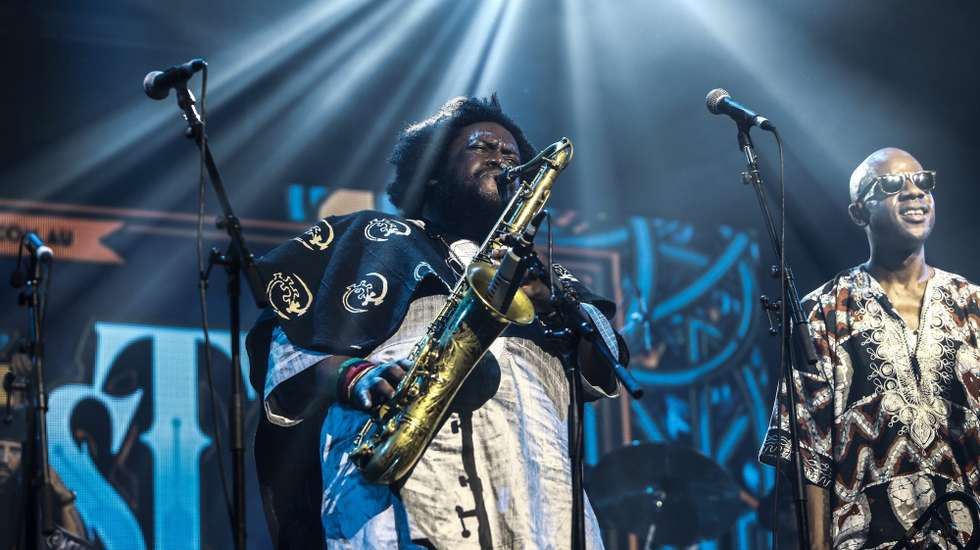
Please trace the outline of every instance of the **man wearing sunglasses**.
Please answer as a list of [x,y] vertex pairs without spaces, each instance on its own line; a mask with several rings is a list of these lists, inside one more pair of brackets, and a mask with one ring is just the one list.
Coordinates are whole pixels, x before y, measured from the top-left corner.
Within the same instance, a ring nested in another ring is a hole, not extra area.
[[[869,261],[845,271],[806,297],[803,304],[819,359],[815,367],[798,362],[794,377],[812,548],[891,548],[939,496],[957,490],[975,497],[980,490],[980,355],[980,288],[961,277],[926,264],[925,243],[935,223],[935,172],[926,170],[908,152],[888,147],[872,154],[855,169],[850,181],[850,218],[865,231],[871,249]],[[913,547],[954,548],[953,540],[964,543],[972,527],[966,509],[957,501],[946,508],[945,517],[913,535]],[[782,386],[759,458],[765,462],[786,464],[790,456],[789,419]]]

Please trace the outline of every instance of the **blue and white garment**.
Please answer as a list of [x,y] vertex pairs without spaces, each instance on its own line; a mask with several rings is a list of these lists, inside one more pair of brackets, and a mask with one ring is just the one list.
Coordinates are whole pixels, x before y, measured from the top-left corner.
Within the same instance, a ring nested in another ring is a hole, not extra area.
[[[566,548],[570,540],[571,477],[567,440],[568,387],[561,362],[527,337],[505,336],[497,339],[457,396],[451,413],[404,485],[397,490],[387,486],[366,483],[348,457],[355,437],[368,415],[337,404],[331,405],[321,428],[320,453],[323,482],[321,518],[328,548]],[[279,425],[294,425],[303,419],[287,417],[275,407],[276,386],[322,360],[326,355],[296,347],[279,327],[274,330],[265,388],[265,403],[268,420]],[[434,295],[414,299],[397,331],[366,356],[373,362],[405,358],[443,306],[446,296]],[[603,548],[594,513],[586,502],[587,547]],[[611,349],[618,350],[612,329],[596,308],[587,308],[604,338],[611,338]],[[586,382],[585,391],[594,397],[615,396]]]

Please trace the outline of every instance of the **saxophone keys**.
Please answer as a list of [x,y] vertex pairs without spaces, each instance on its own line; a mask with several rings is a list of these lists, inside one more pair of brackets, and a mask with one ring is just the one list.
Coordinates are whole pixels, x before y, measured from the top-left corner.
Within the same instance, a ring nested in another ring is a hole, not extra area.
[[393,418],[384,424],[383,432],[387,435],[391,434],[398,430],[399,426],[399,422],[397,418]]

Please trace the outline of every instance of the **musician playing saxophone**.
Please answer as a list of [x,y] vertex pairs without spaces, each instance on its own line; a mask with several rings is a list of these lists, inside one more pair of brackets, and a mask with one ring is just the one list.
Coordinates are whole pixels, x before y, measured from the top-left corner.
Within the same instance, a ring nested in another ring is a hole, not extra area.
[[[304,548],[324,544],[329,548],[521,548],[562,547],[570,538],[571,481],[566,422],[569,394],[557,344],[544,337],[545,325],[555,320],[548,284],[534,276],[527,278],[522,287],[533,303],[539,320],[528,326],[510,326],[490,347],[454,399],[447,418],[413,470],[393,486],[368,483],[350,457],[356,436],[372,410],[391,398],[410,365],[405,359],[444,305],[448,294],[502,212],[513,191],[498,175],[532,157],[535,150],[494,98],[453,98],[431,117],[404,129],[390,159],[396,171],[387,193],[404,216],[367,211],[326,219],[265,256],[261,263],[272,305],[249,334],[252,384],[263,394],[266,414],[256,436],[256,460],[270,527],[277,546]],[[625,364],[627,351],[604,317],[613,315],[614,305],[590,292],[564,268],[556,267],[556,275],[578,295],[600,330]],[[613,397],[619,392],[615,378],[585,341],[575,344],[588,398]],[[587,543],[592,549],[603,546],[595,518],[587,505]]]

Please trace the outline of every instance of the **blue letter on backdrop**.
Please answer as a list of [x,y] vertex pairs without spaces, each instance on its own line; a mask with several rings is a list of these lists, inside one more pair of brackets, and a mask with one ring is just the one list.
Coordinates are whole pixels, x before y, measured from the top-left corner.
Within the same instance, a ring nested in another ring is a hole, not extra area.
[[143,327],[146,331],[142,337],[153,336],[153,423],[150,430],[142,435],[141,440],[152,450],[154,467],[155,548],[159,550],[176,550],[180,548],[200,548],[200,453],[210,440],[200,431],[197,421],[198,404],[197,345],[202,338],[200,329],[157,328]]
[[[153,458],[154,524],[154,549],[159,550],[200,549],[200,454],[211,441],[200,430],[198,424],[198,380],[197,347],[204,342],[200,330],[129,324],[97,323],[95,327],[97,348],[92,384],[69,384],[59,387],[51,393],[49,419],[51,463],[69,486],[78,493],[78,507],[88,528],[99,536],[108,550],[129,549],[145,550],[147,545],[136,518],[123,499],[101,475],[84,444],[79,448],[70,434],[71,417],[77,405],[87,399],[97,400],[106,410],[110,419],[111,453],[117,453],[144,393],[142,389],[121,397],[103,393],[104,384],[113,364],[126,348],[143,339],[151,342],[152,403],[153,419],[151,428],[139,438],[150,450]],[[227,331],[214,331],[212,345],[226,353],[230,351]],[[250,399],[255,399],[253,388],[247,387]],[[243,358],[243,371],[247,371],[247,361]]]
[[139,389],[127,396],[119,397],[105,394],[101,390],[114,360],[120,352],[137,338],[147,336],[138,327],[116,326],[96,324],[96,357],[92,385],[70,384],[61,386],[50,393],[48,418],[50,459],[52,467],[59,473],[68,487],[76,491],[78,508],[89,531],[96,533],[108,550],[145,549],[145,543],[138,522],[124,500],[100,474],[85,445],[77,447],[70,432],[71,418],[75,408],[83,400],[92,399],[98,401],[108,412],[111,434],[111,453],[117,453],[138,406],[143,392]]

